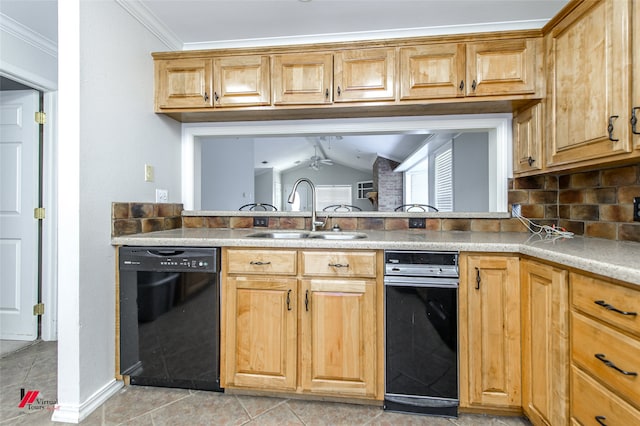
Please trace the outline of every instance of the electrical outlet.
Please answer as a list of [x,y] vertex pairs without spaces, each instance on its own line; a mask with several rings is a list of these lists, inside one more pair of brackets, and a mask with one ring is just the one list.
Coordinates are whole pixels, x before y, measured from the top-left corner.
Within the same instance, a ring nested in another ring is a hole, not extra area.
[[168,203],[168,190],[162,189],[157,189],[155,190],[156,194],[156,203]]
[[152,165],[145,164],[145,166],[144,171],[145,169],[144,180],[146,182],[153,182],[154,178],[154,169]]
[[633,200],[633,221],[639,221],[640,223],[640,197],[635,197]]
[[253,226],[256,227],[268,227],[268,217],[254,217],[253,220]]
[[409,223],[408,225],[410,229],[418,228],[422,228],[422,229],[426,228],[426,219],[424,218],[409,218]]
[[511,216],[513,217],[517,217],[521,216],[521,205],[519,204],[512,204],[512,212]]

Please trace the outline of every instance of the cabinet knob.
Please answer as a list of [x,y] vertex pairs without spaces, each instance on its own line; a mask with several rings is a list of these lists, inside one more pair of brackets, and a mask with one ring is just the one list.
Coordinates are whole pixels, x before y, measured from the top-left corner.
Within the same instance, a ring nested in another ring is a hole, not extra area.
[[532,167],[532,165],[535,161],[535,159],[530,156],[529,156],[527,160],[527,161],[530,167],[531,165]]
[[325,98],[328,99],[329,97],[329,89],[327,88],[325,92]]
[[459,87],[460,92],[461,91],[464,90],[464,80],[461,80]]
[[214,91],[214,100],[217,101],[219,100],[219,96],[218,96],[217,92]]
[[479,290],[480,288],[481,281],[480,270],[478,267],[475,267],[476,273],[476,290]]
[[204,100],[205,102],[209,100],[209,96],[206,91],[204,94]]
[[474,79],[472,83],[472,90],[475,91],[477,86],[476,80]]
[[341,89],[339,85],[337,88],[337,92],[338,96],[341,96]]

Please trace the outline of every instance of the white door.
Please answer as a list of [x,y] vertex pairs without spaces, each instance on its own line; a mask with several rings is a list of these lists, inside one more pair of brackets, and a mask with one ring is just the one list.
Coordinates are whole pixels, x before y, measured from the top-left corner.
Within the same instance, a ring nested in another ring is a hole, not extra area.
[[39,165],[39,127],[34,118],[39,106],[39,95],[36,90],[0,92],[0,339],[19,340],[35,340],[37,336],[37,317],[33,315],[33,306],[37,301],[38,255],[38,224],[34,216],[34,210],[38,205]]

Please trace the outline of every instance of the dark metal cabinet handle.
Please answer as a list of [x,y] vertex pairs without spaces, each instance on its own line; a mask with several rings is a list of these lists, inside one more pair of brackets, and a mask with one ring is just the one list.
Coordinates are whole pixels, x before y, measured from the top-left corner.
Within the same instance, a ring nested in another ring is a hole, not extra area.
[[219,96],[218,96],[217,92],[214,91],[214,100],[217,101],[219,100]]
[[287,302],[287,310],[290,311],[292,310],[291,305],[290,295],[292,290],[290,288],[287,293],[286,304]]
[[477,267],[475,267],[476,273],[476,283],[477,283],[475,288],[478,290],[479,288],[480,290],[481,278],[480,273],[480,269]]
[[617,366],[611,361],[606,359],[606,355],[604,354],[595,354],[595,357],[606,365],[606,366],[611,368],[619,372],[624,375],[629,376],[636,376],[639,374],[636,372],[625,371]]
[[527,161],[530,167],[531,166],[532,166],[535,161],[535,159],[530,156],[527,159]]
[[636,115],[636,110],[640,110],[640,107],[633,107],[631,111],[631,117],[630,121],[632,128],[632,133],[635,134],[640,134],[640,131],[637,130],[636,127],[638,120],[637,116]]
[[309,290],[306,290],[305,297],[305,309],[308,313],[309,309]]
[[472,83],[472,90],[475,91],[477,87],[477,83],[475,79],[474,79]]
[[464,90],[464,80],[461,80],[459,87],[460,92],[461,91]]
[[257,266],[265,265],[269,265],[272,263],[270,262],[255,261],[251,261],[250,264],[253,265],[259,265]]
[[337,88],[337,92],[338,96],[341,96],[341,89],[339,85]]
[[329,89],[327,88],[325,92],[325,98],[328,99],[329,97]]
[[613,142],[616,142],[620,140],[618,139],[614,139],[613,136],[614,128],[613,121],[620,117],[617,115],[612,115],[611,117],[610,115],[608,127],[607,129],[609,134],[609,140]]
[[603,426],[607,426],[605,422],[606,418],[605,416],[598,415],[600,416],[595,416],[595,419],[598,423],[599,424]]
[[596,300],[598,301],[594,301],[594,303],[610,311],[626,316],[637,316],[637,312],[629,311],[623,311],[619,309],[618,309],[602,300]]
[[330,263],[327,265],[331,267],[342,268],[349,268],[349,264],[331,263]]
[[206,91],[204,94],[204,100],[205,102],[209,100],[209,96]]

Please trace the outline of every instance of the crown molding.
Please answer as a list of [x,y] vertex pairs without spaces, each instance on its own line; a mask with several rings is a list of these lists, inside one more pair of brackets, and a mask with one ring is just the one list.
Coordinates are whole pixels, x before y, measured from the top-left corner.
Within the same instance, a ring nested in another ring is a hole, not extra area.
[[182,40],[172,31],[154,14],[143,4],[136,0],[115,0],[115,2],[121,6],[125,10],[135,19],[151,32],[156,37],[170,50],[183,50],[184,44]]
[[57,43],[45,37],[4,14],[0,13],[0,32],[6,33],[34,47],[52,57],[57,58],[58,52],[58,48]]
[[549,21],[545,20],[528,20],[524,21],[501,22],[444,26],[411,28],[403,29],[353,32],[295,36],[245,39],[200,42],[194,43],[184,43],[182,50],[198,50],[267,47],[297,45],[321,43],[332,43],[362,41],[435,36],[507,31],[532,30],[540,29]]

